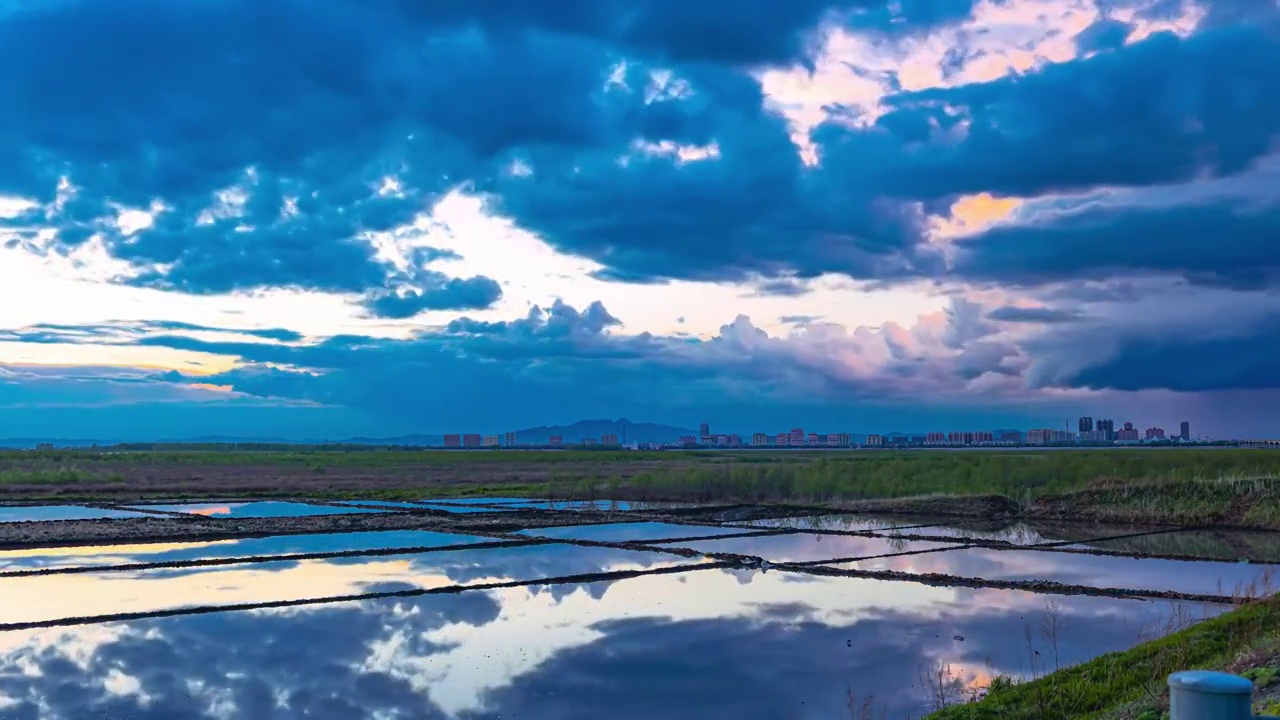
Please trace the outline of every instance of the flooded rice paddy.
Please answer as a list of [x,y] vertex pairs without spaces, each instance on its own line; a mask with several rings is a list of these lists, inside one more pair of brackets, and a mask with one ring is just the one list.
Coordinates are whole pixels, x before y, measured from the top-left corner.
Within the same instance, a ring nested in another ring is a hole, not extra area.
[[68,505],[58,506],[20,506],[0,507],[0,523],[53,521],[60,520],[106,519],[132,517],[141,517],[142,513],[119,509],[108,509]]
[[188,514],[212,517],[243,518],[300,517],[318,515],[373,512],[377,510],[352,506],[347,508],[334,505],[318,505],[293,502],[264,501],[258,502],[160,504],[127,506],[133,510]]
[[[1026,678],[1129,647],[1230,609],[1232,600],[1269,591],[1280,560],[1280,535],[1144,528],[1051,527],[823,514],[753,520],[778,508],[692,508],[685,505],[535,502],[515,498],[332,503],[272,502],[134,505],[143,512],[86,507],[0,508],[24,521],[116,518],[122,537],[108,544],[6,544],[0,564],[0,718],[422,718],[427,719],[746,718],[822,720],[849,718],[866,703],[882,718],[921,717],[937,703],[939,672],[952,701],[1002,675]],[[200,523],[201,532],[246,518],[281,518],[280,534],[210,539],[129,540],[130,522]],[[384,514],[415,528],[376,529]],[[334,523],[362,523],[359,529],[333,533]]]

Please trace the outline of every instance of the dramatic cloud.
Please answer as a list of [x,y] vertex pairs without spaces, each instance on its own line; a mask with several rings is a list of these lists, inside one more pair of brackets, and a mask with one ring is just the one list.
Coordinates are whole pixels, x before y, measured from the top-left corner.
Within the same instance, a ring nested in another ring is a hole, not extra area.
[[1176,273],[1193,282],[1246,288],[1276,285],[1280,277],[1280,247],[1273,241],[1280,226],[1280,163],[1271,158],[1256,169],[1228,179],[1138,190],[1105,190],[1083,195],[1055,198],[1024,204],[1014,221],[958,241],[961,252],[954,271],[971,278],[1006,283],[1029,284],[1074,279],[1097,279],[1132,273]]
[[[1191,290],[1175,285],[1148,287],[1140,300],[1129,303],[1094,307],[1095,316],[1049,330],[1026,341],[1027,352],[1035,359],[1028,370],[1028,381],[1035,386],[1123,390],[1169,389],[1186,392],[1239,389],[1262,390],[1280,388],[1280,347],[1273,339],[1280,326],[1280,296],[1270,292],[1237,292],[1218,288]],[[1176,313],[1168,311],[1179,300]]]
[[1074,322],[1081,317],[1077,314],[1070,311],[1041,307],[1029,307],[1003,306],[989,311],[986,316],[990,319],[1005,322],[1052,324],[1057,323]]
[[823,163],[853,193],[927,199],[977,192],[1019,196],[1108,185],[1145,185],[1239,172],[1273,148],[1272,140],[1280,128],[1280,99],[1269,90],[1280,67],[1280,41],[1258,29],[1232,26],[1183,39],[1171,34],[1159,34],[1118,51],[1075,62],[1049,65],[1037,72],[951,88],[900,94],[886,99],[892,109],[867,129],[831,122],[814,131]]
[[0,309],[0,406],[66,420],[74,410],[172,419],[178,406],[213,413],[315,412],[309,432],[346,426],[435,432],[448,427],[514,427],[621,414],[688,425],[690,415],[764,426],[787,414],[825,423],[1031,422],[1099,402],[1209,408],[1235,390],[1276,390],[1274,335],[1280,277],[1280,99],[1280,5],[1252,0],[800,0],[793,2],[610,0],[560,2],[149,0],[9,2],[0,13],[0,284],[22,288],[21,300]]
[[489,278],[479,276],[468,279],[450,278],[439,273],[425,274],[426,286],[421,289],[410,289],[402,293],[388,292],[372,297],[367,305],[378,316],[392,318],[408,318],[424,310],[475,310],[491,307],[502,295],[501,289],[497,282]]

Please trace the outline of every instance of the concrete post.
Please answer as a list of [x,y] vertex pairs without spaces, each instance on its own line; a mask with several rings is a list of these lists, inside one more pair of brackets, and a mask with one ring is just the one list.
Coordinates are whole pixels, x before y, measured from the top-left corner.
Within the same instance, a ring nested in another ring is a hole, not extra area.
[[1251,705],[1254,684],[1242,677],[1225,673],[1206,671],[1185,671],[1172,674],[1168,679],[1170,694],[1170,720],[1253,720]]

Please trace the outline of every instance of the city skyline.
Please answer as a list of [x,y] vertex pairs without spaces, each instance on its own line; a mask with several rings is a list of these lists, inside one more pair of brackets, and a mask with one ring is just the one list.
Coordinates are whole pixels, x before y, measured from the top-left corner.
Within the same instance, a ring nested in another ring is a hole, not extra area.
[[0,286],[11,291],[0,307],[0,437],[388,437],[624,416],[675,425],[692,417],[747,433],[788,427],[951,432],[950,428],[1057,428],[1063,418],[1122,413],[1142,431],[1187,417],[1208,436],[1280,437],[1280,244],[1280,95],[1275,3],[1240,0],[959,0],[883,3],[854,0],[552,3],[358,2],[100,0],[5,3],[0,18]]
[[[519,436],[530,431],[507,431],[500,436],[475,433],[451,433],[442,436],[442,445],[448,448],[511,447],[534,445],[556,447],[580,445],[698,447],[817,447],[886,446],[900,443],[914,447],[1029,445],[1050,445],[1061,444],[1094,445],[1232,440],[1262,440],[1262,438],[1214,438],[1191,435],[1191,421],[1181,420],[1175,433],[1157,425],[1140,430],[1132,421],[1122,421],[1118,430],[1113,419],[1082,416],[1076,422],[1077,430],[1043,428],[952,431],[930,431],[926,433],[822,431],[796,426],[780,432],[714,432],[710,422],[699,423],[697,434],[686,434],[664,442],[629,441],[626,434],[626,421],[618,421],[622,430],[593,435],[573,434],[563,430],[549,436],[547,442],[529,442],[521,440]],[[670,427],[670,432],[681,432],[680,428]]]

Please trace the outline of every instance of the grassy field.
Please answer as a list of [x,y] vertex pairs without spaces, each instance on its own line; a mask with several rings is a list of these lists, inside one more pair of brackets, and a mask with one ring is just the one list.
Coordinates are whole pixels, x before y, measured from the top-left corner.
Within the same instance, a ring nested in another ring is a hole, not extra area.
[[271,446],[257,449],[189,448],[68,450],[0,452],[0,496],[10,499],[146,496],[290,496],[396,498],[466,494],[509,494],[584,498],[845,504],[878,499],[989,496],[1003,499],[1011,514],[1046,519],[1222,525],[1280,529],[1280,451],[1245,449],[1145,449],[950,451],[943,450],[775,451],[460,451],[353,448],[292,448]]
[[681,474],[651,473],[637,480],[646,484],[728,481],[758,493],[804,491],[865,497],[901,496],[924,492],[1005,493],[1024,490],[1060,492],[1103,480],[1181,480],[1219,478],[1280,477],[1280,450],[1230,449],[1152,449],[952,451],[940,450],[683,451],[537,450],[456,451],[387,449],[331,449],[327,448],[250,450],[208,449],[0,451],[0,468],[47,465],[91,471],[98,466],[139,465],[252,465],[289,467],[370,468],[478,465],[564,467],[576,470],[595,465],[602,471],[638,464],[698,469]]
[[1171,673],[1191,669],[1212,669],[1244,674],[1263,690],[1257,696],[1256,710],[1270,714],[1280,712],[1280,705],[1272,695],[1273,687],[1280,675],[1280,598],[1271,598],[1197,624],[1124,652],[1114,653],[1024,682],[997,677],[981,700],[949,706],[929,716],[929,720],[1061,720],[1081,718],[1093,720],[1161,720],[1167,707],[1166,677]]

